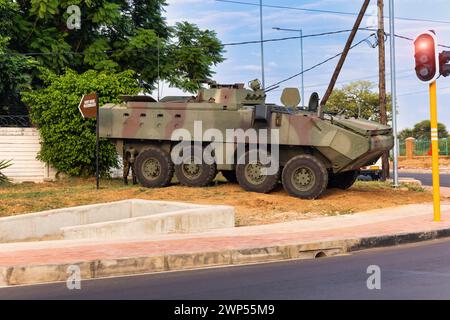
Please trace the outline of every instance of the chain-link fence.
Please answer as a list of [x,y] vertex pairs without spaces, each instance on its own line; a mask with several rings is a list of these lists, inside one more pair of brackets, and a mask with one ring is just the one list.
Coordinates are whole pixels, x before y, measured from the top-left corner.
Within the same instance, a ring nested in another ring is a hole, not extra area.
[[401,156],[405,156],[406,154],[406,142],[404,140],[400,140],[402,141],[399,141],[399,155]]
[[442,139],[440,140],[439,141],[439,146],[440,154],[442,155],[449,156],[449,139]]
[[[431,155],[431,141],[429,140],[415,140],[414,145],[414,155],[417,156],[426,156]],[[443,156],[449,156],[450,154],[449,146],[450,144],[449,139],[439,139],[439,154]],[[400,156],[405,156],[406,154],[406,144],[404,140],[399,142],[399,148]]]

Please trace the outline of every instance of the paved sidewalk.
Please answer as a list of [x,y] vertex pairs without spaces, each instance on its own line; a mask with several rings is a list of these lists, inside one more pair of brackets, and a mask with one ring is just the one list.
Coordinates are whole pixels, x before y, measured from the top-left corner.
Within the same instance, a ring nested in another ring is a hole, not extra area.
[[[450,201],[450,187],[440,187],[441,201]],[[429,186],[424,186],[424,190],[425,189],[431,192],[433,191],[433,187]]]
[[332,255],[365,248],[403,243],[450,236],[450,203],[442,205],[442,222],[434,222],[431,204],[411,205],[389,209],[376,210],[350,215],[325,217],[299,221],[259,226],[223,229],[194,234],[176,234],[146,238],[87,241],[88,240],[52,241],[0,244],[0,286],[55,281],[64,281],[67,277],[67,267],[73,263],[80,266],[84,278],[94,278],[98,277],[195,268],[210,266],[235,264],[297,258],[312,258],[319,252]]

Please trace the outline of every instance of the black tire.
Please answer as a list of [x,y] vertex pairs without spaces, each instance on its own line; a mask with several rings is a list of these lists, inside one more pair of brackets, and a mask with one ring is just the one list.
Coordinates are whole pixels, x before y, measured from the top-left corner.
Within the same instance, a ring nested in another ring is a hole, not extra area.
[[174,171],[174,167],[169,155],[167,152],[159,148],[153,147],[141,152],[137,157],[134,164],[137,179],[142,186],[152,188],[164,187],[170,184]]
[[282,174],[282,181],[284,189],[292,196],[304,199],[317,199],[325,190],[328,183],[328,172],[326,167],[319,159],[312,155],[299,155],[289,160],[284,167]]
[[226,170],[228,171],[221,171],[222,174],[226,179],[229,183],[237,183],[236,171],[232,171]]
[[[183,163],[175,165],[175,174],[179,182],[183,185],[191,187],[203,187],[209,185],[214,179],[217,174],[216,163],[208,164],[203,161],[203,150],[201,147],[197,147],[193,146],[195,147],[191,147],[191,155],[188,160],[188,158],[182,154],[182,159]],[[201,155],[201,158],[195,158],[196,155],[195,150],[198,148],[202,149],[197,153]],[[197,160],[199,164],[192,163],[193,160]]]
[[250,156],[250,152],[246,152],[244,156],[245,156],[245,161],[242,163],[240,160],[236,167],[236,178],[239,184],[244,190],[254,192],[263,193],[267,193],[272,191],[276,186],[278,182],[279,178],[279,168],[276,174],[270,175],[263,175],[257,172],[261,170],[262,164],[258,162],[253,164],[249,163]]
[[351,170],[353,171],[342,172],[344,173],[332,174],[330,177],[328,186],[330,187],[328,188],[338,188],[344,190],[346,190],[350,188],[356,181],[359,175],[359,171],[355,170]]

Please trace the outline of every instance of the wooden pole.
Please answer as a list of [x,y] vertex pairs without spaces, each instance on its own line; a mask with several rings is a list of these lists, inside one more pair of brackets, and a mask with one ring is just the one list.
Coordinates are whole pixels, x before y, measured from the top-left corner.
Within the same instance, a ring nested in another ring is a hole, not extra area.
[[98,94],[96,94],[96,189],[99,190],[99,179],[100,175],[99,168],[99,129],[100,122],[99,115],[100,117],[99,107],[99,103]]
[[319,115],[322,115],[323,110],[327,102],[333,91],[335,85],[340,73],[348,54],[350,50],[354,39],[370,2],[370,0],[365,0],[360,11],[346,44],[344,48],[343,52],[337,65],[334,72],[329,85],[325,94],[321,101],[319,111]]
[[[379,59],[379,93],[380,115],[380,121],[383,125],[387,125],[386,95],[386,74],[385,51],[385,39],[384,16],[384,0],[378,0],[378,37]],[[382,156],[382,175],[381,180],[384,181],[389,177],[389,152],[385,152]]]

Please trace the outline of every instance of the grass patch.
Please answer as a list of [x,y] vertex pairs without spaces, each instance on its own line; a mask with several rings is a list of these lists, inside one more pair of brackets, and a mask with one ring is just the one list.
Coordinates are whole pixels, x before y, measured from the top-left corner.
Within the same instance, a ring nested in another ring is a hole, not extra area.
[[417,192],[425,192],[425,189],[420,185],[412,183],[400,183],[399,187],[407,189],[408,191]]
[[413,185],[396,189],[392,188],[389,183],[379,182],[357,182],[350,190],[328,189],[320,199],[314,200],[303,200],[289,196],[280,185],[274,192],[267,194],[262,194],[243,191],[238,184],[225,183],[218,179],[213,186],[202,188],[191,188],[173,184],[167,188],[149,189],[134,185],[123,185],[122,179],[101,179],[100,184],[100,190],[96,190],[95,179],[69,178],[56,182],[51,182],[39,184],[16,184],[0,187],[0,216],[7,216],[73,206],[116,201],[135,198],[140,199],[178,201],[203,204],[231,205],[235,207],[236,213],[236,221],[238,226],[263,224],[299,220],[319,216],[333,216],[349,214],[369,210],[407,204],[428,202],[432,201],[431,194],[423,189]]

